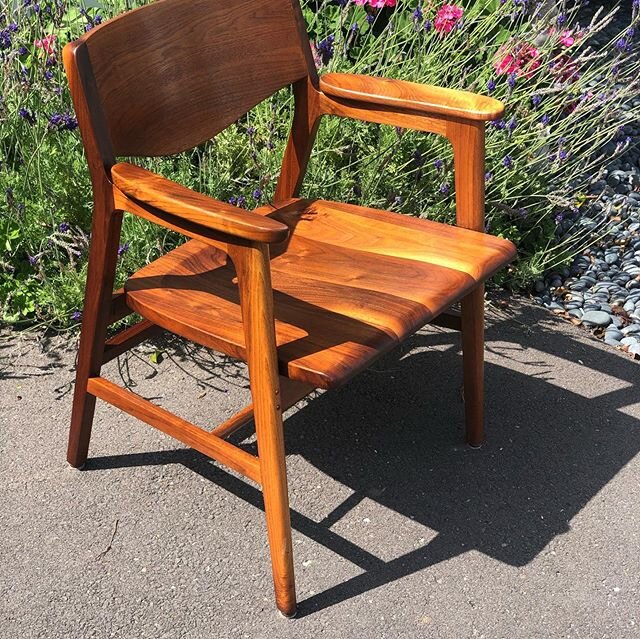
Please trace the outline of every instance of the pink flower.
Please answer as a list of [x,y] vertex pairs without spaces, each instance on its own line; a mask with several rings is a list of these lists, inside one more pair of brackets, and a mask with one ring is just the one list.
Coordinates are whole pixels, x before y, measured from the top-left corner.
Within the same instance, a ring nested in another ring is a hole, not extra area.
[[580,76],[579,68],[574,60],[568,55],[563,54],[552,64],[551,68],[552,72],[556,74],[559,80],[563,82],[575,82]]
[[52,58],[55,54],[55,42],[57,38],[56,34],[51,34],[40,40],[35,40],[34,44],[36,48],[40,48],[44,51]]
[[540,59],[541,55],[539,50],[531,45],[527,44],[519,44],[508,52],[506,46],[503,45],[498,52],[499,59],[494,66],[498,75],[505,74],[526,75],[527,78],[531,77],[534,71],[540,67],[541,63]]
[[356,5],[361,6],[368,5],[373,8],[378,9],[386,7],[395,7],[397,3],[397,0],[354,0]]
[[457,5],[444,4],[437,12],[434,22],[434,27],[437,32],[450,33],[463,16],[463,8]]
[[566,47],[569,47],[573,45],[575,41],[575,39],[572,34],[572,31],[566,30],[560,34],[559,42]]

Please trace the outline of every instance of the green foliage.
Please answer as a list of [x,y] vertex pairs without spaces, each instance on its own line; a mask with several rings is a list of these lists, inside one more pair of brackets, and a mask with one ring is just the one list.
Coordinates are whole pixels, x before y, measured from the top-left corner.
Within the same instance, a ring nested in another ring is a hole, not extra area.
[[[578,206],[592,176],[627,145],[620,127],[639,114],[620,108],[638,89],[638,58],[633,34],[621,34],[600,51],[589,49],[589,38],[607,26],[613,15],[602,12],[589,24],[577,25],[577,9],[565,13],[548,2],[544,13],[523,0],[468,0],[463,3],[464,15],[448,32],[435,21],[441,4],[417,7],[405,0],[381,9],[330,0],[304,0],[303,7],[319,70],[364,73],[491,94],[508,105],[504,120],[487,127],[487,228],[518,243],[520,260],[508,275],[509,283],[523,283],[577,249],[558,242],[555,218],[559,211]],[[99,9],[72,6],[65,0],[46,0],[38,5],[23,0],[10,3],[0,20],[0,303],[5,323],[42,322],[66,325],[77,321],[81,310],[91,218],[91,189],[60,59],[62,46],[99,22],[143,2],[105,0]],[[323,119],[302,194],[387,208],[408,214],[452,222],[454,211],[453,170],[450,147],[443,137],[334,118]],[[272,197],[291,119],[292,97],[285,89],[257,107],[217,137],[187,154],[145,161],[146,166],[192,188],[251,209]],[[117,280],[119,284],[139,266],[179,243],[180,237],[131,216],[125,216]]]

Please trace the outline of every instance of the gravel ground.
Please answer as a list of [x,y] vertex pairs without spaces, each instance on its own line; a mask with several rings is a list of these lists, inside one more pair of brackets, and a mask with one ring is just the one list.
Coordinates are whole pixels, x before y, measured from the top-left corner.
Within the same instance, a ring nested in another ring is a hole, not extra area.
[[[640,404],[638,364],[539,307],[512,301],[508,309],[492,313],[487,334],[487,445],[478,451],[462,445],[461,359],[457,334],[432,327],[341,389],[317,397],[288,415],[286,432],[300,617],[288,621],[275,614],[260,494],[255,487],[167,437],[105,405],[99,404],[88,466],[83,473],[69,468],[64,459],[73,378],[74,344],[25,335],[0,340],[0,531],[0,638],[165,638],[290,637],[303,638],[436,637],[628,639],[639,636],[640,612]],[[200,424],[216,424],[249,399],[242,367],[176,343],[167,346],[160,364],[149,361],[150,345],[106,367],[107,377],[129,381],[139,393]]]
[[[624,107],[638,115],[637,119],[624,127],[626,152],[595,177],[589,188],[588,195],[592,201],[578,210],[564,212],[559,227],[560,240],[565,241],[589,231],[597,239],[592,247],[577,256],[568,267],[550,272],[534,285],[534,300],[558,315],[590,330],[607,344],[640,359],[640,95]],[[614,37],[631,22],[631,1],[622,3],[616,19],[592,45],[596,48]],[[617,144],[612,141],[610,153]],[[590,5],[585,9],[587,13],[593,9]]]

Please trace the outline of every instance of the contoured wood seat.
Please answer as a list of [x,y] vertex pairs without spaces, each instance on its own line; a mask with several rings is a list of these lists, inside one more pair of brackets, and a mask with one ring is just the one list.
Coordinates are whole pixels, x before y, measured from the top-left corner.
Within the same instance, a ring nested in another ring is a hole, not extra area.
[[[278,208],[265,206],[261,212],[288,225],[290,232],[287,241],[272,246],[270,265],[274,300],[275,331],[280,375],[325,389],[341,384],[440,314],[512,258],[513,244],[493,236],[385,211],[332,202],[294,199]],[[247,357],[235,268],[224,251],[193,239],[138,271],[125,284],[127,305],[145,317],[203,345],[243,360]]]
[[[431,320],[462,330],[465,428],[468,443],[477,447],[483,440],[483,354],[484,280],[516,254],[511,243],[484,234],[484,122],[501,117],[504,105],[486,96],[399,81],[346,74],[318,76],[298,0],[159,0],[101,24],[64,48],[63,57],[92,182],[94,200],[90,252],[67,457],[70,464],[81,469],[87,460],[96,399],[104,400],[250,478],[262,488],[277,608],[288,617],[296,613],[296,601],[282,412],[316,388],[330,388],[342,382]],[[452,144],[455,174],[456,228],[342,203],[297,199],[321,117],[345,117],[444,135]],[[291,129],[271,206],[250,212],[195,192],[120,158],[170,155],[191,149],[218,134],[259,102],[290,85],[296,102]],[[252,403],[209,432],[101,376],[102,365],[164,328],[247,361]],[[136,215],[185,235],[186,243],[131,276],[124,290],[113,291],[123,215]],[[227,441],[230,434],[251,421],[256,426],[257,456]],[[136,310],[145,319],[107,339],[108,327]],[[444,309],[460,299],[461,316],[452,315]]]

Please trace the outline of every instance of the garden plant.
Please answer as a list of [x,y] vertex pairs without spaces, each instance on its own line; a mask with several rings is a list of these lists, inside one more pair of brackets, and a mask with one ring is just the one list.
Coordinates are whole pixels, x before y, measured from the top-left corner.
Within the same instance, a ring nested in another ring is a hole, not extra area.
[[[502,283],[524,286],[548,269],[568,261],[598,236],[592,227],[580,227],[567,238],[566,229],[595,195],[588,187],[601,177],[608,164],[635,142],[624,127],[639,118],[638,109],[629,107],[640,86],[638,44],[640,0],[632,0],[631,20],[622,32],[595,47],[593,42],[610,24],[617,9],[593,9],[586,20],[579,2],[516,0],[462,0],[455,4],[401,0],[303,0],[303,10],[319,71],[363,73],[486,93],[507,104],[504,118],[487,126],[487,230],[517,243],[520,257]],[[126,0],[108,0],[78,4],[60,0],[2,0],[0,15],[0,303],[4,323],[69,326],[80,321],[91,217],[89,180],[61,61],[62,46],[110,17],[144,3]],[[455,215],[451,151],[445,138],[329,117],[321,125],[317,147],[324,150],[313,155],[303,193],[449,221]],[[270,200],[277,178],[292,111],[292,97],[285,90],[256,108],[219,136],[190,153],[144,161],[155,171],[195,189],[248,209]],[[139,265],[176,245],[182,238],[132,217],[125,217],[118,274],[121,281]]]

